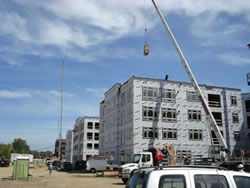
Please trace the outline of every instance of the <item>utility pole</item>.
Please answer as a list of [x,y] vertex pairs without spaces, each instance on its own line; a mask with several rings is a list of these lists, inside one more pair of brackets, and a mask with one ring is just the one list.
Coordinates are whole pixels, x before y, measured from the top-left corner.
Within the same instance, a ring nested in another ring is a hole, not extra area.
[[59,139],[59,148],[58,155],[60,162],[62,159],[61,153],[62,137],[62,122],[63,106],[63,98],[64,82],[64,60],[62,63],[62,73],[61,88],[61,103],[60,118],[60,124]]

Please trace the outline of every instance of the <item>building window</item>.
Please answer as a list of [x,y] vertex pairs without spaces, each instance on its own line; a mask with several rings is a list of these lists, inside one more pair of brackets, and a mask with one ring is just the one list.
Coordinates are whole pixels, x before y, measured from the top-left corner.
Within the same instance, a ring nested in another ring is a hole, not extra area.
[[94,133],[94,140],[99,140],[99,133]]
[[198,140],[202,140],[202,130],[192,129],[190,129],[189,132],[189,140],[197,141]]
[[250,100],[246,100],[245,103],[246,112],[250,112]]
[[239,120],[238,113],[232,113],[232,119],[233,123],[239,123]]
[[221,107],[220,96],[221,95],[212,94],[208,94],[208,103],[210,107]]
[[132,88],[130,87],[127,91],[127,103],[131,102],[132,98]]
[[143,100],[157,101],[157,88],[147,87],[143,87]]
[[87,149],[92,149],[92,143],[87,143]]
[[99,144],[94,144],[94,149],[98,150],[99,148]]
[[187,92],[187,101],[190,102],[200,102],[200,100],[199,96],[196,92],[188,91]]
[[125,123],[125,109],[121,110],[121,125],[124,125]]
[[158,128],[147,127],[143,127],[143,138],[147,138],[145,139],[152,138],[158,138]]
[[175,90],[173,89],[163,89],[162,92],[162,102],[171,102],[175,103],[176,101],[176,97]]
[[158,113],[156,107],[153,107],[143,106],[143,120],[148,121],[157,121],[158,119]]
[[162,108],[162,121],[165,122],[175,122],[177,121],[176,114],[176,109],[172,108]]
[[218,126],[222,126],[223,125],[222,120],[222,114],[219,112],[212,112],[214,118]]
[[93,129],[93,122],[88,122],[87,127],[88,125],[88,129]]
[[236,96],[232,96],[230,97],[231,99],[231,104],[232,106],[236,106],[237,104],[237,100]]
[[126,103],[126,93],[124,91],[121,95],[121,106],[124,106]]
[[247,125],[249,129],[250,127],[250,116],[247,116]]
[[89,133],[88,131],[87,135],[87,139],[90,140],[94,139],[93,138],[93,133]]
[[163,128],[162,133],[162,137],[163,139],[172,140],[177,140],[177,129],[169,128]]
[[196,120],[201,121],[201,111],[199,110],[188,110],[188,119],[191,120]]
[[126,138],[126,134],[125,130],[121,130],[121,145],[124,145],[125,143]]
[[99,123],[97,121],[95,124],[95,129],[98,130],[99,130]]
[[234,131],[234,141],[240,141],[240,132],[238,131]]

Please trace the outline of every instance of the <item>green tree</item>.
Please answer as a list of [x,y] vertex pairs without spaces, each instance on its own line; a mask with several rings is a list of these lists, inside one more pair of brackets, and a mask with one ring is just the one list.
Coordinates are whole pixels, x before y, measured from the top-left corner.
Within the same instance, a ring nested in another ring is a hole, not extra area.
[[26,154],[30,153],[30,148],[28,144],[27,146],[26,140],[22,140],[21,138],[18,138],[14,139],[14,140],[12,144],[12,147],[13,151],[11,152],[15,153]]
[[11,153],[11,144],[0,144],[0,157],[7,159],[9,159],[10,161]]

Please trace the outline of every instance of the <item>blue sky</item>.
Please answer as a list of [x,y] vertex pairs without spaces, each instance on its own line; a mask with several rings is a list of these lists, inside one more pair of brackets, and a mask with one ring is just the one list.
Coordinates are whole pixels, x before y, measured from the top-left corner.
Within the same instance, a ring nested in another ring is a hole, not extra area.
[[[189,81],[187,76],[174,48],[150,0],[128,0],[124,1],[110,0],[71,0],[45,0],[41,1],[27,0],[1,0],[0,5],[0,72],[0,143],[10,143],[16,138],[24,138],[33,150],[53,146],[58,135],[58,121],[60,117],[61,62],[65,61],[64,72],[64,81],[63,138],[67,129],[73,129],[74,121],[80,116],[99,116],[99,103],[104,99],[104,92],[118,82],[123,83],[133,75],[142,77],[163,78],[168,74],[170,80]],[[250,52],[246,46],[250,41],[250,0],[244,0],[157,0],[159,6],[163,12],[198,82],[202,84],[238,88],[245,92],[250,92],[246,80],[246,73],[250,71]],[[146,37],[150,47],[150,53],[148,57],[143,56],[143,47]],[[145,36],[145,26],[148,30]]]

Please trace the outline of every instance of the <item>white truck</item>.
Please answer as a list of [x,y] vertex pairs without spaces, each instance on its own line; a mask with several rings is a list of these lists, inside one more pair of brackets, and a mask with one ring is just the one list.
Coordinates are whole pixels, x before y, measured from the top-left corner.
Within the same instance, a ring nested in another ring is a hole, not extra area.
[[150,188],[154,187],[163,188],[169,187],[182,188],[186,187],[187,188],[250,188],[250,173],[231,171],[222,169],[218,167],[200,166],[168,166],[170,167],[158,168],[159,169],[151,168],[143,168],[135,171],[133,176],[126,185],[126,188],[136,188],[134,187]]
[[91,159],[86,162],[86,171],[93,173],[97,172],[97,171],[114,170],[118,170],[118,165],[114,164],[112,161],[104,159]]
[[141,153],[134,154],[131,163],[123,164],[125,165],[120,166],[119,171],[119,176],[125,184],[128,180],[133,174],[133,172],[141,167],[149,167],[158,166],[160,162],[161,162],[163,158],[163,154],[161,152],[159,148],[153,147],[154,148],[150,148],[149,151],[139,152]]

